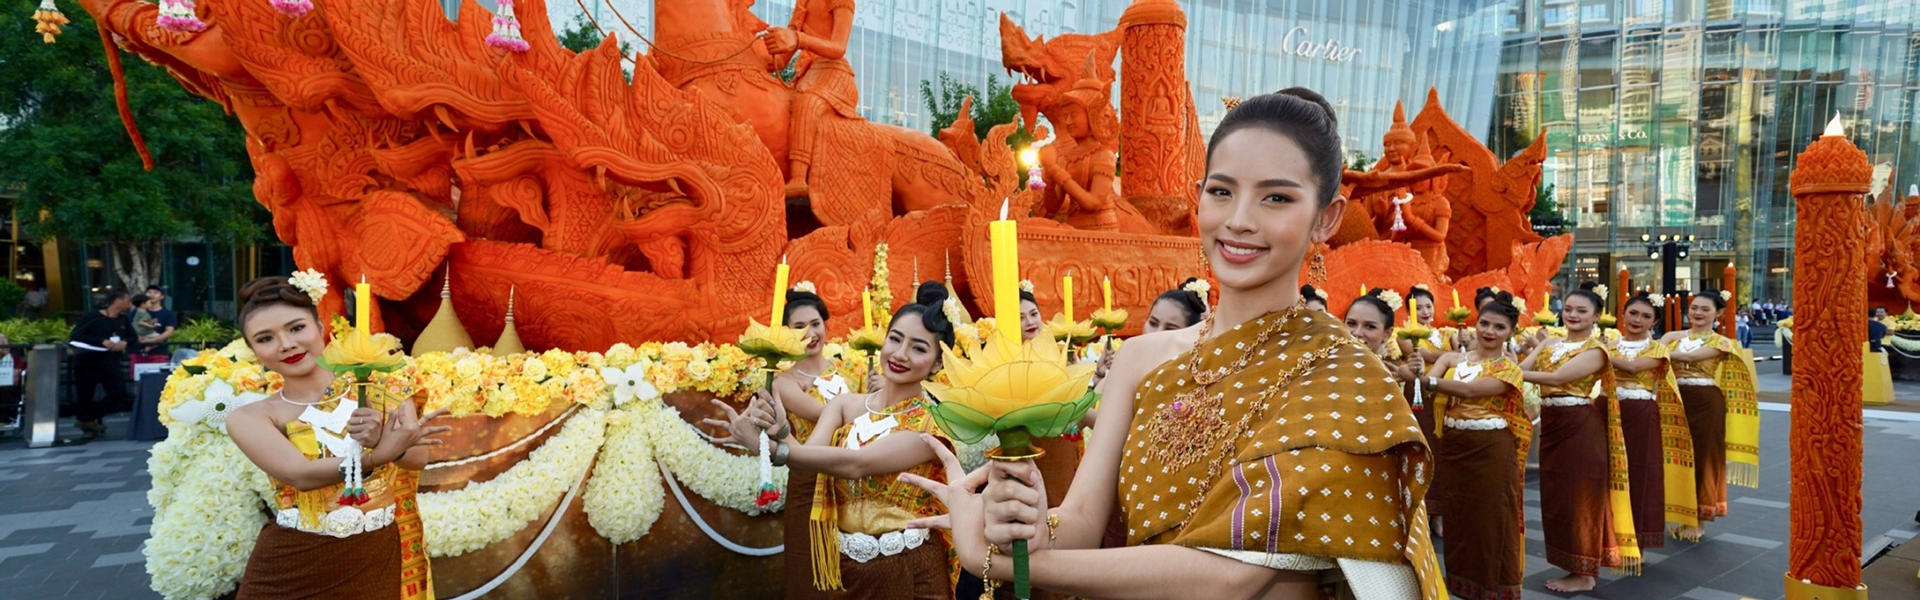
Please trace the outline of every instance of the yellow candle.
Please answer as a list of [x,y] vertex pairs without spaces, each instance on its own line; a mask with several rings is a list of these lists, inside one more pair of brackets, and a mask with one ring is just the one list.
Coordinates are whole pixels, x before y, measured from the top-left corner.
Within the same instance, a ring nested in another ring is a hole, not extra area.
[[1073,279],[1071,275],[1063,276],[1062,286],[1063,308],[1066,321],[1070,323],[1074,321],[1073,312]]
[[1111,283],[1109,278],[1103,277],[1102,285],[1103,299],[1103,309],[1111,311],[1112,299]]
[[872,301],[871,290],[863,290],[861,295],[862,301],[863,328],[872,328]]
[[370,287],[363,274],[360,282],[355,285],[355,322],[354,326],[356,331],[371,334],[368,328],[370,323],[372,298]]
[[1546,312],[1551,312],[1550,292],[1543,292],[1543,295],[1541,307],[1541,311]]
[[1017,222],[1007,219],[1008,203],[1004,200],[999,219],[990,223],[992,282],[995,321],[1000,335],[1017,342],[1021,340],[1017,246]]
[[1453,289],[1452,292],[1453,307],[1460,307],[1461,305],[1459,294],[1457,289]]
[[1368,295],[1368,287],[1364,284],[1360,285],[1359,295],[1364,296]]
[[769,326],[777,326],[784,325],[783,314],[789,275],[789,267],[786,261],[784,254],[777,267]]

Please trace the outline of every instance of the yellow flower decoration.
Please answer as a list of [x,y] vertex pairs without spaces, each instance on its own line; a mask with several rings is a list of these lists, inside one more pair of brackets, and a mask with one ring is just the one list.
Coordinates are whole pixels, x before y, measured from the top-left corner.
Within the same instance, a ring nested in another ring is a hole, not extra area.
[[397,337],[387,334],[368,335],[363,331],[349,330],[346,334],[338,337],[325,347],[321,356],[322,366],[337,373],[353,373],[358,381],[366,381],[372,372],[384,372],[396,369],[406,364],[406,357],[400,353],[401,344]]
[[1043,324],[1043,330],[1046,335],[1055,340],[1073,345],[1078,345],[1094,339],[1097,335],[1090,321],[1086,320],[1071,322],[1066,321],[1064,313],[1058,313],[1054,319]]
[[870,354],[878,351],[884,345],[884,335],[878,328],[868,327],[852,331],[846,341],[847,346],[856,351]]
[[1048,438],[1060,435],[1076,424],[1097,396],[1086,389],[1096,365],[1092,363],[1069,364],[1065,344],[1038,337],[1023,344],[997,336],[990,336],[986,343],[965,353],[950,351],[943,353],[945,383],[931,382],[924,384],[926,391],[940,402],[930,410],[938,424],[954,439],[967,443],[977,443],[989,434],[1000,433],[1004,444],[1010,431],[1023,429],[1025,435]]
[[1123,309],[1107,309],[1103,308],[1094,311],[1090,317],[1091,325],[1111,332],[1125,327],[1129,318],[1128,312]]

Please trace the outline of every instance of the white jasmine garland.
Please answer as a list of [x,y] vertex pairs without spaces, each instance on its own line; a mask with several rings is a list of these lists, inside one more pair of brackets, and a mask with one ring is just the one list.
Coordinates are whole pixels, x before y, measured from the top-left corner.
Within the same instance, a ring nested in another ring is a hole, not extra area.
[[147,495],[154,512],[150,529],[151,538],[142,550],[152,589],[167,599],[218,597],[236,588],[265,516],[259,508],[263,499],[272,497],[272,483],[224,436],[214,435],[198,425],[171,426],[169,438],[153,446],[147,465],[156,482]]
[[329,285],[324,275],[316,270],[310,268],[300,271],[293,272],[289,278],[289,283],[309,296],[313,303],[318,305],[324,297],[328,289]]
[[561,430],[524,460],[488,481],[470,483],[464,488],[455,491],[421,493],[417,496],[429,557],[456,556],[497,543],[520,531],[554,504],[572,483],[580,479],[605,440],[606,411],[586,409],[577,412]]
[[652,441],[647,439],[647,430],[638,423],[654,411],[649,408],[614,410],[608,417],[607,445],[603,449],[582,497],[584,509],[593,528],[617,546],[638,539],[649,531],[664,509],[665,490],[655,461]]

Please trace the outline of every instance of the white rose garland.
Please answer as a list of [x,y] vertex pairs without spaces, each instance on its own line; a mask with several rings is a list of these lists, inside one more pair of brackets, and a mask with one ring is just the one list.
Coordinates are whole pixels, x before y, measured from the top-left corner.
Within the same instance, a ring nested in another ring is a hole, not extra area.
[[646,430],[639,423],[650,410],[617,410],[609,414],[607,444],[601,453],[583,496],[583,507],[593,528],[616,545],[639,539],[647,533],[663,512],[665,493],[655,461],[652,443],[646,439]]
[[420,493],[418,499],[428,553],[432,557],[456,556],[497,543],[521,530],[554,504],[572,483],[580,479],[605,440],[606,411],[587,409],[576,413],[561,431],[529,455],[527,459],[488,481],[472,483],[457,491]]

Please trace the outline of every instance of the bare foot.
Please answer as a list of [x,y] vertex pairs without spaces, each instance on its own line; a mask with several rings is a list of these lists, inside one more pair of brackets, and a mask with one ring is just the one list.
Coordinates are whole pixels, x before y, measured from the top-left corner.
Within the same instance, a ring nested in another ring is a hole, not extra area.
[[1674,530],[1673,536],[1679,539],[1695,542],[1700,541],[1704,534],[1703,528],[1695,526],[1682,526]]
[[1562,593],[1573,593],[1589,591],[1595,587],[1596,581],[1594,577],[1573,575],[1568,576],[1548,581],[1545,585],[1549,590]]

